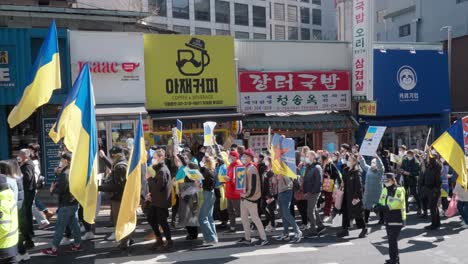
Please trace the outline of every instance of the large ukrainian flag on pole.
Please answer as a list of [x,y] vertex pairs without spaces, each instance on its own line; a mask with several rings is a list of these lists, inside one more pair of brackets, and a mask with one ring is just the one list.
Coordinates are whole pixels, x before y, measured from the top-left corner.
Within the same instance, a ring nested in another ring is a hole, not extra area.
[[141,167],[146,164],[147,159],[143,134],[142,119],[140,115],[135,137],[135,143],[130,158],[130,165],[127,171],[127,179],[124,190],[120,209],[116,226],[116,240],[119,241],[131,234],[135,229],[137,220],[136,211],[140,203],[141,187]]
[[442,156],[458,175],[457,179],[457,183],[464,187],[466,190],[467,186],[467,170],[465,157],[464,152],[464,142],[462,121],[463,120],[459,119],[445,132],[433,143],[432,147]]
[[95,219],[97,198],[97,156],[98,148],[94,97],[89,67],[86,63],[82,69],[77,78],[69,95],[60,112],[54,127],[50,131],[49,136],[56,142],[63,138],[66,147],[73,153],[71,163],[69,179],[71,192],[83,208],[84,212],[84,220],[88,223],[93,224]]
[[49,101],[52,95],[53,91],[61,87],[60,62],[56,27],[54,19],[49,28],[48,34],[41,47],[38,55],[32,67],[29,79],[19,102],[12,110],[8,117],[8,122],[11,128],[16,126],[28,118],[35,110]]

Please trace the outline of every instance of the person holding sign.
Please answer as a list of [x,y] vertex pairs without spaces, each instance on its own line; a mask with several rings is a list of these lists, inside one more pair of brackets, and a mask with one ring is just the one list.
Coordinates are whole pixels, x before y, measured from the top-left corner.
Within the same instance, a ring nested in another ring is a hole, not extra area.
[[240,214],[240,191],[236,190],[236,179],[235,181],[236,176],[235,171],[236,173],[236,168],[243,165],[239,159],[239,155],[237,151],[231,151],[228,158],[230,163],[228,167],[227,174],[225,178],[226,184],[225,183],[226,189],[225,195],[228,200],[228,204],[227,206],[229,218],[229,223],[230,227],[229,228],[228,233],[236,233],[236,219]]
[[241,195],[241,217],[243,226],[245,233],[244,237],[236,243],[240,244],[251,245],[251,229],[250,225],[249,216],[259,232],[260,240],[259,246],[263,246],[269,243],[262,223],[259,217],[258,212],[258,208],[257,203],[261,196],[261,179],[257,167],[253,161],[255,155],[251,149],[247,149],[244,153],[243,158],[243,162],[246,167],[245,187],[245,191]]

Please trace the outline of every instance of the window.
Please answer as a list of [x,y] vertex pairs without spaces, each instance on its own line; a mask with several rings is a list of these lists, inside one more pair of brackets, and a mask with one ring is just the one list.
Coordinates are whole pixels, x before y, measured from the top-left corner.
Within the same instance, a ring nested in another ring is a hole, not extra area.
[[216,35],[230,35],[230,32],[231,31],[227,30],[216,29]]
[[225,1],[216,0],[215,4],[216,20],[217,23],[225,23],[229,24],[230,22],[230,3]]
[[302,2],[309,3],[311,1],[307,0],[299,0]]
[[399,29],[399,37],[405,37],[410,35],[411,34],[410,25],[411,24],[405,24],[407,25],[400,26]]
[[249,34],[248,32],[244,32],[236,31],[235,34],[235,38],[238,39],[249,39]]
[[298,28],[296,27],[288,27],[288,39],[291,40],[297,40],[298,38]]
[[204,21],[209,21],[211,20],[210,15],[210,0],[194,0],[195,18],[195,20]]
[[247,26],[249,25],[248,6],[249,5],[243,4],[235,3],[235,24],[238,25],[243,25]]
[[264,7],[257,6],[253,6],[253,26],[257,27],[261,27],[265,28],[266,26],[266,8]]
[[172,0],[173,2],[172,1],[173,18],[189,19],[189,0]]
[[173,28],[173,30],[182,34],[186,34],[189,35],[190,33],[190,27],[186,26],[180,26],[174,25]]
[[322,23],[321,10],[319,9],[312,9],[312,17],[313,25],[321,25]]
[[196,27],[195,30],[195,34],[198,35],[211,35],[211,29],[207,28],[202,28]]
[[288,21],[291,22],[297,22],[297,6],[289,6],[288,4]]
[[321,5],[321,0],[312,0],[312,4]]
[[379,10],[381,11],[377,11],[377,23],[384,23],[384,19],[385,21],[384,17],[386,13],[386,10]]
[[285,38],[285,28],[284,26],[276,25],[275,26],[275,39],[278,40],[284,40]]
[[310,40],[310,29],[306,28],[301,28],[301,39],[304,40]]
[[275,20],[282,21],[286,20],[285,19],[285,8],[284,4],[275,3],[274,6],[274,14]]
[[322,40],[322,31],[320,30],[314,29],[312,32],[313,36],[313,40]]
[[468,0],[456,0],[456,4],[458,4],[464,2],[468,2]]
[[267,35],[265,34],[258,33],[254,33],[254,39],[267,39]]
[[159,16],[167,16],[167,9],[166,0],[149,0],[148,2],[148,6],[149,12],[150,12],[154,15]]
[[310,10],[309,8],[301,7],[300,10],[301,19],[301,23],[308,24],[310,24]]

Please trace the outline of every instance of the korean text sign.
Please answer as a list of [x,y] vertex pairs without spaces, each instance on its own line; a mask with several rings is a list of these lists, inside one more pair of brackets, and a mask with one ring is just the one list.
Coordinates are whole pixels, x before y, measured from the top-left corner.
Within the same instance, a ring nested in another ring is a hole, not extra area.
[[147,109],[157,110],[237,107],[234,53],[234,42],[232,37],[226,36],[200,36],[178,35],[160,35],[144,34],[145,60]]
[[352,16],[353,24],[353,58],[352,62],[353,72],[353,96],[360,97],[366,97],[369,91],[368,82],[370,66],[369,66],[371,58],[370,57],[372,49],[372,43],[370,31],[371,27],[369,23],[373,23],[371,7],[372,0],[353,0],[353,18]]
[[379,50],[374,50],[374,98],[379,106],[377,109],[377,116],[413,115],[422,114],[439,114],[445,112],[450,112],[450,101],[447,58],[447,53],[434,50],[417,50],[413,53],[408,50],[388,50],[384,53]]
[[349,110],[351,103],[349,72],[343,71],[335,71],[323,72],[315,71],[293,72],[263,72],[245,71],[240,73],[239,77],[240,95],[240,104],[242,113],[261,113],[268,112],[297,111],[336,110]]

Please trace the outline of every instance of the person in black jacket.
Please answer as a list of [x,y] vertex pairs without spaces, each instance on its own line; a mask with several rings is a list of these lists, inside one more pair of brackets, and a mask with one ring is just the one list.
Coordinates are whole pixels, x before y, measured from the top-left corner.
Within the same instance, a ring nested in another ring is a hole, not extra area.
[[315,159],[316,153],[310,150],[305,158],[305,162],[306,166],[304,177],[304,193],[307,200],[307,210],[310,227],[305,237],[311,237],[318,236],[325,228],[321,219],[319,213],[317,209],[317,203],[319,198],[321,194],[322,186],[322,170],[319,163]]
[[203,202],[200,210],[199,219],[200,227],[204,237],[205,243],[218,243],[218,238],[216,228],[213,217],[214,204],[216,199],[214,191],[216,181],[215,162],[213,158],[205,156],[200,163],[202,167],[200,171],[204,179],[202,180],[203,196]]
[[58,195],[58,207],[57,220],[54,233],[52,247],[41,251],[43,254],[51,256],[57,256],[59,247],[66,227],[69,226],[72,232],[74,239],[74,243],[72,247],[72,251],[81,251],[81,236],[78,215],[78,209],[79,205],[77,201],[70,192],[69,181],[69,177],[71,158],[72,157],[71,153],[63,153],[61,160],[61,170],[58,176],[57,181],[52,184],[50,189],[51,193]]
[[32,208],[35,196],[36,191],[36,187],[35,168],[33,163],[30,159],[30,151],[27,149],[21,149],[18,154],[17,160],[20,165],[21,172],[23,176],[24,199],[22,208],[21,208],[19,213],[21,222],[19,224],[21,231],[20,233],[21,235],[18,245],[18,250],[20,254],[25,254],[27,249],[31,249],[35,247],[32,237],[34,236],[33,227],[33,221]]
[[266,224],[265,232],[271,232],[275,231],[275,215],[277,195],[278,190],[277,185],[277,179],[276,175],[272,172],[271,157],[265,157],[264,161],[266,168],[264,173],[262,176],[262,200],[261,198],[262,205],[262,209],[265,213],[266,219]]
[[[147,200],[151,201],[151,207],[148,213],[148,219],[157,239],[155,244],[151,249],[160,250],[170,250],[173,246],[173,242],[171,238],[171,231],[167,220],[169,216],[169,212],[168,209],[172,206],[171,197],[172,185],[170,172],[165,162],[165,152],[161,149],[159,149],[154,152],[152,163],[155,174],[148,178],[148,184],[149,192],[147,196]],[[164,245],[159,227],[162,227],[167,242]]]
[[442,181],[441,179],[442,165],[439,160],[439,157],[435,150],[432,150],[428,157],[425,171],[424,172],[422,181],[423,189],[423,194],[428,202],[428,206],[430,210],[431,218],[431,225],[425,227],[426,230],[435,230],[441,227],[440,218],[438,206],[438,202],[441,192]]
[[343,213],[342,230],[336,236],[341,237],[349,236],[349,228],[351,219],[355,219],[358,228],[362,229],[361,233],[359,234],[359,238],[363,238],[367,236],[367,230],[364,219],[364,212],[362,198],[363,200],[363,189],[362,182],[361,178],[362,172],[358,165],[358,156],[355,154],[351,154],[348,159],[346,166],[343,171],[344,192],[341,212]]
[[405,157],[403,158],[401,167],[400,168],[400,172],[403,176],[404,180],[404,185],[406,192],[406,197],[405,195],[406,200],[405,205],[406,203],[406,212],[409,212],[409,206],[408,199],[410,195],[413,195],[416,201],[417,207],[417,211],[420,212],[421,208],[419,197],[419,195],[417,192],[417,184],[420,171],[420,166],[419,161],[415,158],[413,150],[408,150]]
[[[122,197],[124,190],[126,182],[126,173],[128,164],[123,150],[120,146],[114,146],[110,151],[111,156],[112,160],[112,167],[111,172],[109,176],[109,180],[105,183],[104,183],[97,189],[102,192],[111,193],[111,215],[113,224],[116,225],[121,203]],[[120,247],[123,249],[127,249],[129,245],[128,246],[129,239],[121,239]],[[110,240],[115,240],[115,233],[106,239]]]

